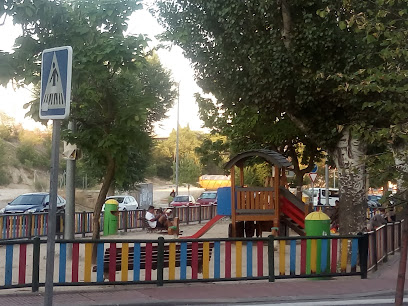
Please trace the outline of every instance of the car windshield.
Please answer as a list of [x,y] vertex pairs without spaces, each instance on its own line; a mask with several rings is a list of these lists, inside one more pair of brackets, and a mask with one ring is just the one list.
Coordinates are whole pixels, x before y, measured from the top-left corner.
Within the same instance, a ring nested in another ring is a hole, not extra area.
[[106,199],[113,199],[117,201],[119,203],[123,203],[124,199],[124,197],[110,197]]
[[215,199],[216,197],[216,193],[210,192],[205,192],[199,197],[202,199]]
[[31,194],[33,195],[21,195],[15,199],[9,204],[11,205],[38,205],[42,204],[45,195],[35,194]]
[[174,202],[189,202],[189,197],[187,196],[177,196],[174,198]]

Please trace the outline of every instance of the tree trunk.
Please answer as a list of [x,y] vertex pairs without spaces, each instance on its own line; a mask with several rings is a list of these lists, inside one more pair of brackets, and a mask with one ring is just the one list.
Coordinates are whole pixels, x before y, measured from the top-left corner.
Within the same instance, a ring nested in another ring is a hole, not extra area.
[[408,197],[407,193],[406,178],[408,174],[408,146],[406,142],[400,139],[397,144],[395,144],[391,147],[393,154],[395,165],[398,175],[397,179],[398,193],[398,197],[402,199],[402,218],[404,219],[402,235],[401,239],[402,239],[400,254],[400,259],[398,273],[396,290],[395,297],[395,305],[403,305],[404,289],[406,273],[407,258],[408,248],[408,210],[407,203]]
[[366,224],[366,212],[367,208],[366,193],[366,178],[365,164],[363,159],[366,153],[366,148],[361,139],[356,138],[352,134],[350,127],[343,129],[341,138],[337,144],[333,154],[334,159],[338,170],[339,178],[340,201],[339,208],[339,212],[340,234],[356,234],[365,230]]
[[[108,158],[108,164],[102,185],[96,202],[94,210],[93,227],[93,232],[92,239],[95,240],[100,239],[100,218],[102,207],[104,203],[109,189],[112,182],[114,178],[115,172],[115,162],[110,155]],[[96,254],[97,256],[96,250],[97,244],[94,244],[92,255],[92,261],[94,265],[96,262]]]

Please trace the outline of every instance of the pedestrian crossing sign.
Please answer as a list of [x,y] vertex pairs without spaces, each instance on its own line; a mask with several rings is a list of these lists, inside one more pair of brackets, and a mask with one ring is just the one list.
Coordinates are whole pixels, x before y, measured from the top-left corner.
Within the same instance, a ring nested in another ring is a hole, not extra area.
[[71,86],[72,64],[72,48],[68,46],[46,49],[42,52],[41,80],[40,107],[39,112],[40,119],[64,119],[69,116],[70,106]]

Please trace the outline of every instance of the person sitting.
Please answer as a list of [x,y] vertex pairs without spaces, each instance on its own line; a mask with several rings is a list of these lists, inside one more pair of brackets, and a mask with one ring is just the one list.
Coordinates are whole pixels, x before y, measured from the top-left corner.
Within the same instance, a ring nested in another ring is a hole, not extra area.
[[168,225],[166,221],[167,221],[167,217],[163,217],[163,212],[160,208],[157,212],[156,214],[154,211],[154,206],[149,206],[148,210],[147,210],[145,218],[146,218],[147,222],[151,228],[158,228],[167,229]]
[[148,223],[151,228],[157,228],[166,229],[170,226],[172,225],[166,213],[165,213],[160,209],[158,210],[156,214],[155,215],[155,211],[154,206],[149,206],[149,207],[146,213],[145,217]]

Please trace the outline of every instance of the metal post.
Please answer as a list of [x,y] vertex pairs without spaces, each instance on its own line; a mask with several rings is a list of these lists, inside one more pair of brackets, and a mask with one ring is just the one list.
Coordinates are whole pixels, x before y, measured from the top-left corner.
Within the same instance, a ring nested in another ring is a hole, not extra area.
[[27,228],[27,236],[30,240],[32,237],[32,215],[33,217],[32,213],[29,213],[27,217],[28,217]]
[[368,260],[368,234],[364,234],[361,238],[358,239],[358,244],[360,259],[360,265],[361,277],[362,279],[366,279],[367,278],[367,274],[368,266],[367,268]]
[[312,180],[312,203],[314,209],[314,183]]
[[36,236],[33,240],[33,262],[32,281],[32,292],[38,292],[39,288],[39,269],[40,249],[40,238]]
[[176,186],[176,192],[175,190],[176,195],[178,195],[179,177],[179,109],[180,87],[180,81],[178,84],[178,90],[177,109],[177,120],[176,139],[176,176],[175,180]]
[[[70,240],[76,239],[74,234],[75,228],[75,179],[76,161],[67,159],[66,164],[66,205],[65,209],[64,238]],[[75,126],[74,122],[70,121],[67,128],[74,132],[75,130]],[[72,255],[72,250],[68,248],[67,253],[69,259]]]
[[330,205],[329,200],[329,169],[327,164],[325,164],[325,193],[326,205]]
[[384,236],[383,243],[384,243],[383,247],[384,257],[383,261],[384,263],[388,262],[388,224],[385,224],[384,229],[383,227],[384,232]]
[[274,237],[273,235],[269,235],[268,238],[268,266],[269,282],[274,282],[275,280],[274,256]]
[[81,226],[82,238],[85,238],[86,234],[86,228],[85,230],[86,224],[86,211],[83,211],[81,215]]
[[57,199],[58,179],[59,153],[59,149],[61,125],[61,120],[53,120],[52,150],[50,176],[50,197],[48,219],[47,248],[46,275],[45,286],[44,305],[48,306],[53,304],[53,288],[54,268],[55,246],[56,222]]
[[158,239],[157,258],[157,286],[163,286],[163,278],[164,258],[164,239],[163,237],[159,237]]
[[122,215],[124,227],[124,232],[127,232],[128,226],[128,211],[126,210],[124,211],[122,211]]

